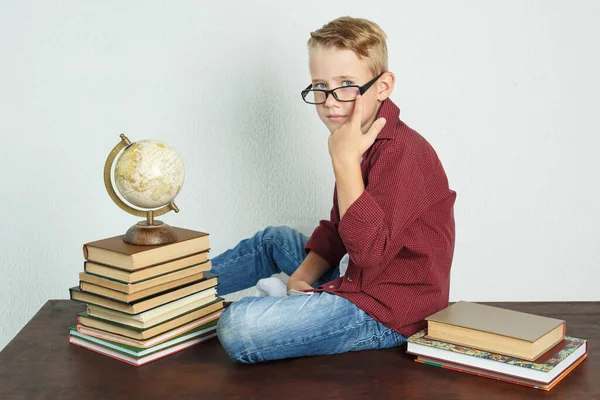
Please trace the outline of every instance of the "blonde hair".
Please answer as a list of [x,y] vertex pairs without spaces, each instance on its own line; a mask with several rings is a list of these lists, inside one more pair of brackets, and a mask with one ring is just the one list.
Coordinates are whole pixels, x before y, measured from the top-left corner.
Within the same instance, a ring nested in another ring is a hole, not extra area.
[[388,70],[388,57],[386,41],[387,36],[383,30],[375,23],[366,19],[345,16],[336,19],[328,23],[321,28],[315,31],[310,33],[311,37],[307,43],[309,50],[318,46],[329,47],[352,50],[360,60],[364,60],[367,66],[374,76],[379,74]]

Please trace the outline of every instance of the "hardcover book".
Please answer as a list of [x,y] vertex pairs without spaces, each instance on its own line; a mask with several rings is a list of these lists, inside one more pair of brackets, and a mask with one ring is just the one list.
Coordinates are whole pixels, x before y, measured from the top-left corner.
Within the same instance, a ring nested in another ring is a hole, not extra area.
[[[112,285],[112,283],[97,279],[92,276],[84,276],[80,283],[80,289],[86,292],[93,293],[119,301],[129,303],[180,288],[205,279],[204,271],[178,279],[166,282],[130,293],[125,293],[121,291],[104,286],[105,285]],[[80,280],[82,277],[80,273]],[[90,280],[95,282],[89,282]]]
[[420,356],[413,361],[432,366],[469,374],[514,384],[547,391],[551,390],[554,387],[567,375],[588,357],[586,352],[575,362],[548,384],[541,383],[504,374],[496,373],[474,367],[438,360]]
[[147,340],[136,340],[127,337],[80,325],[76,327],[77,331],[82,334],[114,343],[121,344],[137,348],[144,349],[152,348],[159,344],[166,342],[189,332],[203,331],[216,325],[222,311],[220,310],[202,318],[183,325]]
[[79,333],[75,328],[70,328],[69,341],[70,343],[129,364],[135,366],[141,366],[164,357],[171,355],[198,344],[216,337],[215,326],[210,331],[200,335],[188,337],[185,334],[183,339],[174,339],[172,344],[166,342],[151,349],[139,349],[132,347],[112,343],[96,338]]
[[83,247],[83,252],[85,260],[112,266],[131,271],[177,259],[187,255],[203,252],[209,250],[209,234],[207,233],[176,227],[171,227],[175,232],[177,236],[177,241],[168,244],[160,245],[134,245],[128,244],[123,241],[124,235],[117,236],[92,242],[86,243]]
[[203,307],[222,299],[217,299],[215,288],[210,288],[197,293],[145,312],[139,314],[131,315],[102,307],[89,304],[87,306],[87,315],[109,322],[118,323],[141,329],[146,329],[167,321],[179,316]]
[[476,303],[460,301],[426,318],[428,324],[427,331],[430,338],[442,341],[479,349],[532,361],[564,339],[565,333],[565,321]]
[[205,279],[199,282],[188,285],[168,292],[155,295],[151,297],[129,303],[112,299],[96,294],[81,291],[79,287],[70,288],[70,293],[71,299],[80,302],[97,305],[125,313],[130,314],[137,314],[182,298],[217,285],[217,276],[208,272],[204,272]]
[[429,339],[425,335],[427,331],[423,330],[408,338],[407,353],[428,358],[481,369],[487,371],[524,379],[543,384],[548,384],[558,377],[563,371],[567,369],[587,352],[587,342],[582,339],[566,337],[564,343],[560,343],[554,350],[554,354],[545,356],[537,362],[529,361],[513,357],[502,355],[445,342]]
[[[123,287],[123,290],[115,288],[113,289],[129,292],[134,291],[136,287],[144,288],[154,286],[154,282],[159,282],[161,283],[203,271],[209,271],[212,267],[211,263],[208,259],[208,252],[203,252],[154,266],[140,269],[135,271],[128,271],[88,261],[84,262],[84,272],[80,274],[90,275],[114,282],[120,287]],[[127,289],[122,285],[128,285]]]
[[119,335],[136,340],[146,340],[154,337],[186,324],[204,317],[208,314],[222,310],[223,306],[223,299],[220,299],[207,305],[178,316],[157,325],[147,328],[138,328],[127,325],[90,316],[87,313],[83,312],[78,315],[78,323],[86,327],[92,328]]

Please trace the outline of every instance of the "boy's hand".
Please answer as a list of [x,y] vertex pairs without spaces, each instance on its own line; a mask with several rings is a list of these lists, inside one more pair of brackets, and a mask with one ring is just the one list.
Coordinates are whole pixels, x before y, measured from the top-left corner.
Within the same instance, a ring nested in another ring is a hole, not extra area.
[[361,128],[362,115],[363,111],[362,96],[359,95],[356,99],[353,115],[349,121],[337,129],[329,136],[328,143],[329,152],[332,160],[335,163],[360,162],[360,158],[365,151],[373,144],[378,134],[384,126],[386,122],[385,118],[380,118],[374,121],[367,133],[363,134]]
[[298,291],[311,290],[313,289],[312,286],[305,282],[300,280],[290,278],[287,283],[287,292],[291,289]]

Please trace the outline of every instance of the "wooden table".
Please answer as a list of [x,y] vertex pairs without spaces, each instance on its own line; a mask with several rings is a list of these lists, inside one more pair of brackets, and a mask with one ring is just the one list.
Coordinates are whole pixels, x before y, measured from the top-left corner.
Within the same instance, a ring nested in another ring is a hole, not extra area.
[[567,320],[567,335],[588,339],[589,357],[551,391],[546,392],[415,363],[402,349],[395,349],[355,352],[340,355],[292,359],[254,365],[243,365],[232,362],[216,339],[152,363],[137,368],[81,348],[68,344],[68,327],[75,324],[77,313],[84,309],[84,305],[68,300],[50,300],[0,353],[0,399],[172,399],[321,399],[326,398],[355,399],[515,399],[521,398],[600,399],[600,302],[570,303],[486,303],[498,306]]

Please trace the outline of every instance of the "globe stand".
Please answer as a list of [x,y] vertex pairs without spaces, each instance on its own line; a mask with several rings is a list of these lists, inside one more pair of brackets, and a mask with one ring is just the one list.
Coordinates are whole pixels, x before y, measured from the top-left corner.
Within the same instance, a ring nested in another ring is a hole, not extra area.
[[170,211],[179,212],[178,207],[172,202],[156,210],[142,210],[136,209],[128,205],[118,197],[112,185],[111,178],[111,170],[114,160],[121,150],[131,144],[128,138],[123,134],[120,135],[121,140],[113,149],[107,158],[104,170],[104,181],[106,190],[113,201],[123,210],[135,216],[146,217],[146,221],[141,221],[129,228],[123,238],[124,242],[135,245],[163,245],[177,241],[177,236],[172,227],[158,220],[154,220],[154,217],[162,215]]
[[149,220],[145,221],[141,221],[130,227],[125,234],[123,239],[125,243],[136,245],[161,245],[171,243],[177,241],[177,236],[172,227],[158,220],[152,221]]

